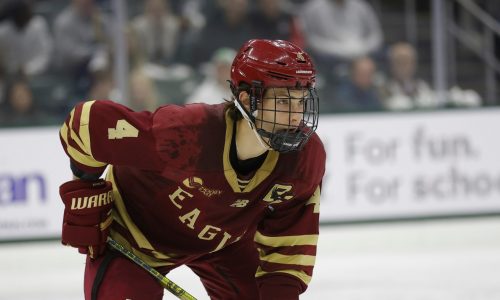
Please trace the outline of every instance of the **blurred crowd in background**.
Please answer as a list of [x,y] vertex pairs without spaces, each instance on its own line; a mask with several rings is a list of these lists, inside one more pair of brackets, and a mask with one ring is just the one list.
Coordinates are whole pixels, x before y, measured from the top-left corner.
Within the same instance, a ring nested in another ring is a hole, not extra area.
[[[395,20],[394,15],[402,16],[401,1],[335,0],[127,0],[127,27],[115,28],[112,0],[0,0],[0,127],[40,125],[52,125],[60,123],[73,105],[80,101],[94,99],[109,99],[121,102],[136,110],[155,110],[158,106],[169,103],[181,104],[198,102],[219,103],[231,98],[228,82],[231,63],[238,48],[248,39],[260,38],[289,40],[304,48],[312,55],[318,70],[317,87],[320,97],[322,114],[330,113],[421,110],[429,109],[484,106],[484,93],[473,80],[450,84],[445,101],[437,101],[432,88],[430,49],[430,1],[418,1],[417,12],[424,21],[419,22],[420,36],[417,45],[405,38],[401,18]],[[113,73],[116,51],[113,40],[115,34],[125,34],[128,57],[128,88],[126,100],[118,88]]]

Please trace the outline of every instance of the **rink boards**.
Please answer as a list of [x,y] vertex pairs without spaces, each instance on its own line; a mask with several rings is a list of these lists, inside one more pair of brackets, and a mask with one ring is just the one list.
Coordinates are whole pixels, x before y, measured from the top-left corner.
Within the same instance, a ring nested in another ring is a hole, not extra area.
[[[480,109],[396,114],[384,113],[322,116],[318,132],[324,143],[327,154],[327,169],[323,183],[321,205],[321,221],[328,223],[334,223],[490,214],[500,213],[500,109]],[[59,184],[71,178],[68,160],[61,148],[56,127],[23,129],[0,129],[0,240],[54,238],[60,235],[63,208],[57,192]]]
[[449,111],[418,113],[354,115],[334,115],[322,118],[319,133],[324,141],[327,153],[327,173],[323,185],[321,216],[323,221],[332,222],[343,222],[455,216],[500,213],[500,126],[500,110],[496,109]]

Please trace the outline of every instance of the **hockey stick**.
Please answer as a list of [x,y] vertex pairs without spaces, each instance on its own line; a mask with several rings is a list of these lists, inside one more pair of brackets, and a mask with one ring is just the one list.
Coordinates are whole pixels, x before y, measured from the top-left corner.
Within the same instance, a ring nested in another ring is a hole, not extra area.
[[135,254],[126,249],[120,244],[110,237],[108,237],[107,242],[110,246],[118,251],[140,266],[159,281],[162,286],[170,292],[177,297],[182,300],[196,300],[196,298],[187,292],[185,290],[150,266]]

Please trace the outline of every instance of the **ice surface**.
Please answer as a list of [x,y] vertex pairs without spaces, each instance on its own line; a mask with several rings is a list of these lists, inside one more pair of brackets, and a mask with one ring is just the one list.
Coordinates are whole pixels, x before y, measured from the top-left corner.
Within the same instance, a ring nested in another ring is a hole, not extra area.
[[[372,300],[500,300],[500,217],[492,218],[430,221],[321,227],[319,251],[312,283],[301,299]],[[65,247],[56,241],[9,244],[0,244],[0,300],[82,300],[84,257],[71,248]],[[188,268],[178,268],[168,276],[199,299],[208,299],[197,277]],[[165,291],[165,299],[176,299]]]

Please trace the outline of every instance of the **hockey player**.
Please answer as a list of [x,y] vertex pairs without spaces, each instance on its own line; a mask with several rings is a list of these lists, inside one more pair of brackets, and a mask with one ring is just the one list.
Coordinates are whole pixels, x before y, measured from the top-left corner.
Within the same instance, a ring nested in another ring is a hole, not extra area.
[[[163,274],[181,265],[186,265],[199,276],[211,299],[297,299],[306,289],[311,279],[315,259],[318,231],[320,189],[325,166],[325,152],[319,137],[314,133],[318,120],[318,100],[315,90],[315,70],[309,56],[298,47],[286,41],[250,40],[242,46],[232,64],[230,85],[234,98],[226,103],[213,105],[199,104],[162,106],[154,112],[135,112],[122,105],[109,101],[89,101],[78,104],[72,111],[60,130],[62,145],[70,159],[72,171],[78,179],[61,184],[60,193],[65,206],[61,243],[75,247],[87,255],[84,282],[85,299],[106,299],[161,300],[164,290],[155,279],[127,258],[105,247],[109,235]],[[105,179],[99,179],[107,167]]]

